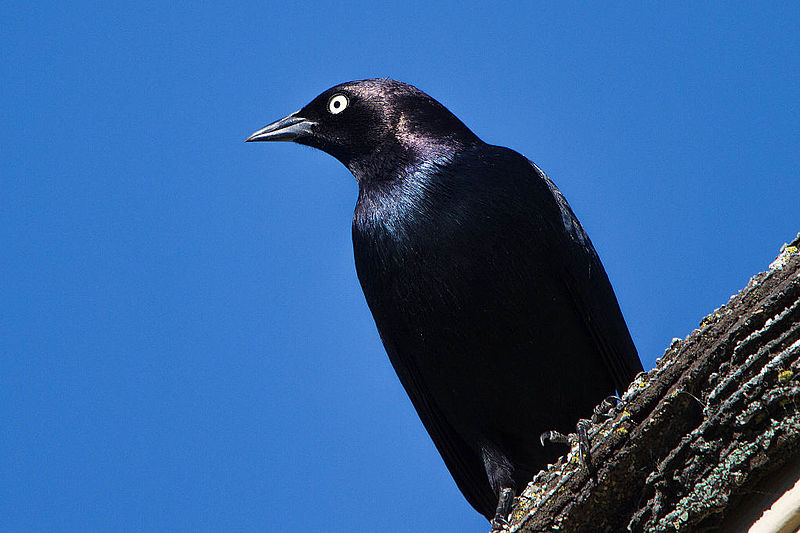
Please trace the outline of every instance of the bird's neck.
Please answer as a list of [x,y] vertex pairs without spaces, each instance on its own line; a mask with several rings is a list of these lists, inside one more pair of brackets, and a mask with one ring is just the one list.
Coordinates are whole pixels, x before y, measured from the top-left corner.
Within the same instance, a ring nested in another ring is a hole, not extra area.
[[362,156],[344,162],[358,182],[361,188],[368,188],[376,184],[409,180],[427,181],[457,160],[462,154],[471,150],[474,143],[448,139],[429,139],[424,142],[418,138],[399,137],[374,148]]
[[368,241],[381,250],[385,246],[392,248],[398,243],[408,241],[418,225],[432,219],[442,194],[442,190],[447,188],[452,172],[453,162],[450,158],[443,157],[422,161],[418,159],[404,160],[403,164],[378,175],[372,174],[363,175],[359,181],[359,194],[353,221],[354,237]]

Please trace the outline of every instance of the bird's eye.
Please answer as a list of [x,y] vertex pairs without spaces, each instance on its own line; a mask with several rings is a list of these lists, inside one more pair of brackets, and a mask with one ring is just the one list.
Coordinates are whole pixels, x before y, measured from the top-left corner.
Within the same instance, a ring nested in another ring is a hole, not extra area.
[[328,111],[332,114],[336,114],[340,113],[346,109],[349,103],[348,99],[345,95],[341,94],[336,94],[329,99],[328,106]]

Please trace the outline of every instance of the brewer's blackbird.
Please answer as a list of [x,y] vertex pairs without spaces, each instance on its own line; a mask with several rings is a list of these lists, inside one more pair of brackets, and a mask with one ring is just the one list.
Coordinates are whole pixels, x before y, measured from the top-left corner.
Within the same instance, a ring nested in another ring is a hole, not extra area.
[[[642,367],[611,286],[593,246],[561,192],[535,164],[511,149],[484,143],[444,106],[413,86],[389,79],[368,79],[340,84],[322,93],[302,109],[253,133],[246,141],[289,141],[321,149],[339,160],[351,171],[360,186],[351,229],[357,274],[390,361],[451,474],[469,503],[489,520],[505,516],[513,491],[524,487],[541,468],[556,458],[558,452],[541,446],[538,436],[547,430],[569,431],[605,397],[625,389]],[[513,121],[513,114],[498,115]]]

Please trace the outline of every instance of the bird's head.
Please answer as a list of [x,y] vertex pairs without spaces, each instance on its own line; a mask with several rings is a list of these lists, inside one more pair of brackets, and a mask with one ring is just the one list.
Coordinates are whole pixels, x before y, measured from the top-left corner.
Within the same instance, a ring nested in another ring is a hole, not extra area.
[[335,157],[351,170],[358,180],[378,178],[400,164],[430,159],[457,151],[480,141],[463,123],[441,104],[415,87],[390,79],[369,79],[344,83],[326,90],[301,109],[253,133],[246,141],[289,141],[317,148]]

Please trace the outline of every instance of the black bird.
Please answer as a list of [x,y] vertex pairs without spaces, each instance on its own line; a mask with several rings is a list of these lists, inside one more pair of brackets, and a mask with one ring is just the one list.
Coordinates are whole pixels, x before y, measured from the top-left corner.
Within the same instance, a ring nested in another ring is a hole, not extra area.
[[560,191],[536,165],[512,149],[485,144],[443,105],[411,85],[388,79],[371,79],[340,84],[322,93],[302,109],[255,132],[247,141],[290,141],[322,150],[340,160],[354,175],[360,187],[352,227],[356,271],[390,361],[451,474],[469,503],[489,520],[507,512],[510,496],[559,454],[540,445],[539,436],[546,430],[568,431],[606,397],[625,389],[642,367],[607,276],[591,242]]

